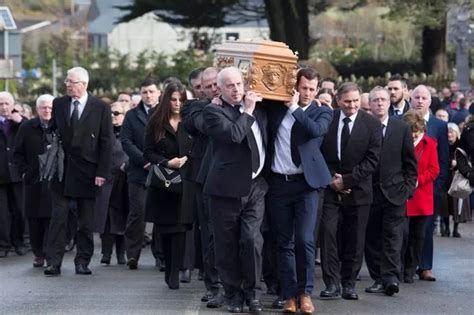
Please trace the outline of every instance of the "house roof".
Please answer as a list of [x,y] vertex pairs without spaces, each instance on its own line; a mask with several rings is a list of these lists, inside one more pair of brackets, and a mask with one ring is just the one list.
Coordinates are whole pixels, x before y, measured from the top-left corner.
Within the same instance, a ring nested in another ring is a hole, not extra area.
[[115,7],[118,6],[123,6],[128,4],[132,2],[132,0],[93,0],[93,6],[95,6],[96,14],[97,17],[91,21],[89,19],[89,33],[98,34],[107,34],[111,32],[116,25],[117,20],[124,15],[124,11],[121,10]]

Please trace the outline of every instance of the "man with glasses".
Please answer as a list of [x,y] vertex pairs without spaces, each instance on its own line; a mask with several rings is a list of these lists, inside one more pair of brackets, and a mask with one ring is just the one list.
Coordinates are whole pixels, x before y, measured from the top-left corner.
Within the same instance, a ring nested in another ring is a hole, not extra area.
[[87,92],[89,77],[87,70],[79,66],[68,70],[65,82],[67,96],[54,99],[51,123],[52,128],[60,138],[65,153],[63,178],[54,177],[51,182],[52,206],[52,212],[48,237],[49,265],[43,273],[47,276],[53,276],[61,274],[61,266],[66,244],[66,223],[72,203],[77,210],[78,227],[76,236],[77,250],[74,261],[76,274],[87,275],[92,273],[88,266],[93,255],[94,245],[92,232],[96,194],[110,176],[110,167],[113,137],[110,106],[94,96]]

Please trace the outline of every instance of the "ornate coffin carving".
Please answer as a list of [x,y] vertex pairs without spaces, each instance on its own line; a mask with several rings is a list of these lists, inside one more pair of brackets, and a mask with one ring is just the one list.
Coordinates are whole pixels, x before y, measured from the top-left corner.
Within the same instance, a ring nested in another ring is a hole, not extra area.
[[273,100],[290,101],[292,91],[296,82],[297,60],[297,56],[289,48],[285,43],[258,39],[249,40],[229,41],[217,47],[216,52],[216,67],[221,69],[230,66],[234,66],[238,68],[242,71],[247,89],[260,93],[264,98]]

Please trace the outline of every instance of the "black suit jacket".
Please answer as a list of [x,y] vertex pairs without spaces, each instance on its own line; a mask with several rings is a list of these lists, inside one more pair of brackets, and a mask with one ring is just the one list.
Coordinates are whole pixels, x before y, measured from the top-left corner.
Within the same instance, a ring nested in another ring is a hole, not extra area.
[[417,162],[414,150],[413,140],[411,130],[408,125],[399,119],[389,118],[381,150],[378,175],[378,184],[385,198],[391,203],[398,206],[402,205],[412,196],[415,189],[417,178]]
[[239,114],[224,100],[222,106],[211,104],[205,107],[203,113],[206,132],[210,137],[212,142],[211,163],[204,186],[204,192],[210,195],[236,198],[245,196],[249,194],[252,175],[251,151],[247,139],[247,135],[251,130],[252,124],[257,120],[262,136],[264,148],[266,147],[267,139],[267,121],[265,113],[261,109],[256,108],[252,116],[245,113]]
[[[346,149],[347,154],[340,161],[337,154],[337,131],[341,112],[339,108],[334,111],[334,116],[327,135],[325,136],[322,147],[322,152],[328,165],[331,174],[337,173],[342,175],[344,184],[344,189],[351,189],[351,193],[347,195],[342,195],[342,200],[343,204],[356,206],[370,204],[373,198],[372,189],[372,174],[376,169],[378,165],[382,141],[382,132],[381,123],[376,119],[363,111],[359,111],[354,123]],[[337,194],[326,193],[325,196],[325,202],[337,202]]]
[[63,180],[53,179],[51,187],[54,191],[67,197],[88,198],[95,198],[96,194],[95,177],[101,177],[106,178],[110,177],[111,155],[114,136],[112,127],[110,106],[89,93],[85,106],[77,125],[74,129],[70,126],[71,104],[71,98],[67,96],[54,99],[51,123],[52,128],[60,137],[65,153],[65,171]]
[[123,122],[120,134],[120,139],[123,149],[128,156],[129,160],[127,167],[127,178],[128,182],[140,184],[144,185],[147,177],[148,171],[143,168],[147,163],[143,156],[144,141],[145,135],[145,127],[148,117],[141,101],[136,107],[127,112]]
[[[410,111],[410,103],[406,100],[405,99],[404,104],[403,111],[401,115],[402,115],[408,111],[409,109]],[[389,116],[394,116],[395,113],[394,108],[391,104],[389,107]]]
[[21,180],[20,175],[14,162],[14,152],[15,138],[21,125],[27,120],[23,119],[20,123],[15,123],[14,121],[10,121],[10,125],[9,132],[6,134],[0,127],[0,184],[6,184],[20,182]]

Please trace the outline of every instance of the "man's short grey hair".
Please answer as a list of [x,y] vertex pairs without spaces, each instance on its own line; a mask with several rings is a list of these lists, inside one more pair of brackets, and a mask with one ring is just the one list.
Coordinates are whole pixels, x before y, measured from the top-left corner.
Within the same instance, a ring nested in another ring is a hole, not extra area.
[[242,79],[242,74],[240,70],[238,68],[231,66],[233,67],[228,67],[223,69],[218,73],[217,80],[217,86],[219,87],[223,87],[224,82],[223,82],[225,78],[232,74],[236,74],[240,76]]
[[372,101],[373,97],[373,94],[375,94],[375,92],[379,92],[381,91],[386,93],[388,99],[390,98],[390,94],[388,90],[381,86],[375,86],[369,93],[369,102]]
[[67,71],[67,74],[73,74],[77,76],[78,80],[83,82],[88,83],[89,81],[89,76],[88,72],[85,68],[79,67],[73,67]]
[[38,97],[36,101],[36,107],[39,107],[43,105],[43,103],[50,102],[52,102],[54,100],[54,96],[53,96],[49,94],[43,94]]
[[12,94],[8,92],[4,91],[0,92],[0,98],[5,98],[9,99],[10,103],[13,104],[15,103],[15,100]]
[[430,101],[431,99],[431,94],[428,88],[426,87],[428,86],[423,85],[420,85],[416,86],[413,90],[411,94],[411,97],[415,94],[422,90],[426,91],[428,94]]

